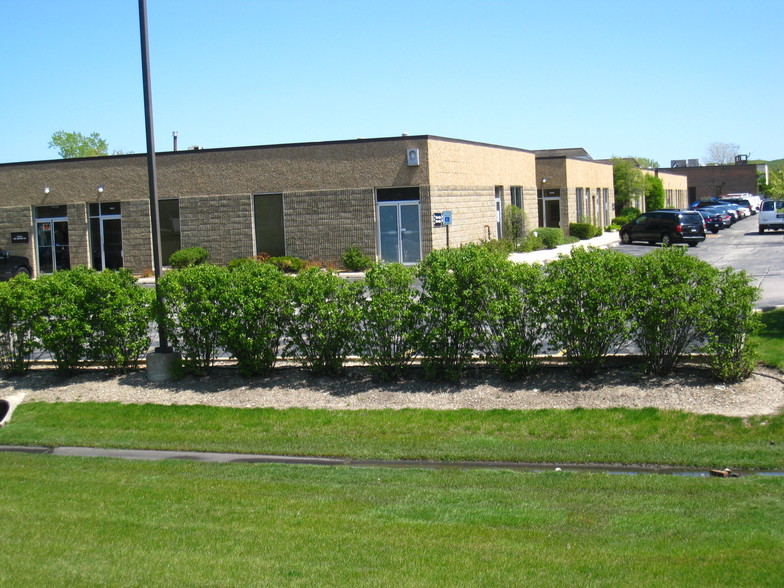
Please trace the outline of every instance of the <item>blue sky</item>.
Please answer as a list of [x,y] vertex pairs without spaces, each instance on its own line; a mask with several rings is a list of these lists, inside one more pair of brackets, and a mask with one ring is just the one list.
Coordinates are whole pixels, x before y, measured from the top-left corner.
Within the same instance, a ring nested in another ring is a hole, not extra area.
[[[596,159],[625,154],[649,157],[668,167],[670,159],[702,158],[711,142],[735,143],[755,160],[784,158],[784,84],[782,80],[784,0],[707,1],[465,0],[147,0],[156,149],[161,152],[172,149],[172,131],[178,131],[180,149],[196,144],[206,148],[426,134],[532,149],[584,146]],[[2,54],[0,163],[58,158],[48,143],[54,131],[99,132],[111,150],[146,152],[137,0],[0,0],[0,50]]]

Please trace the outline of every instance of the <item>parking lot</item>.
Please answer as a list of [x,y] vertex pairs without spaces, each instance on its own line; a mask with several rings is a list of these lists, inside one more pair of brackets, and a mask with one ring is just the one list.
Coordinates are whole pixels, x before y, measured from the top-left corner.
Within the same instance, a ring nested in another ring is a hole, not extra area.
[[[732,267],[737,270],[743,270],[753,277],[755,284],[761,288],[761,296],[756,306],[763,309],[784,306],[784,231],[759,233],[757,215],[739,221],[716,234],[708,233],[705,241],[696,247],[688,247],[688,253],[718,268]],[[644,243],[624,244],[619,242],[617,246],[619,250],[631,255],[640,256],[660,247],[660,244],[650,245]]]

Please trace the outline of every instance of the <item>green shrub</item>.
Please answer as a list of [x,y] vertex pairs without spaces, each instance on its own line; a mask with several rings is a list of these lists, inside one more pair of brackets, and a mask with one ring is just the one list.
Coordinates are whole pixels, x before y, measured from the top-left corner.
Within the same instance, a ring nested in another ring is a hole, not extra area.
[[221,346],[237,360],[238,370],[244,375],[265,375],[271,371],[278,356],[280,341],[291,315],[291,307],[288,296],[288,287],[292,280],[272,265],[254,262],[251,258],[251,263],[236,264],[229,274],[225,290],[220,293],[220,309],[222,316],[219,330]]
[[640,210],[634,207],[626,207],[620,211],[618,216],[628,218],[632,220],[641,214]]
[[507,256],[514,251],[514,243],[508,239],[502,237],[502,239],[482,241],[479,244],[480,247],[497,253],[503,256]]
[[517,264],[504,260],[491,260],[485,268],[494,287],[486,290],[483,302],[485,309],[485,323],[488,335],[484,341],[484,357],[508,380],[518,379],[534,371],[539,363],[537,355],[543,353],[548,305],[542,267],[538,265]]
[[619,227],[619,228],[625,224],[626,224],[634,220],[635,217],[618,216],[612,219],[612,225],[615,225]]
[[705,262],[687,254],[684,248],[661,248],[635,260],[632,270],[633,298],[631,306],[634,329],[632,338],[639,348],[648,371],[661,376],[669,375],[674,367],[688,351],[696,349],[704,337],[706,317],[714,312],[716,282],[718,271]]
[[221,331],[225,317],[221,304],[229,283],[229,269],[208,264],[188,267],[180,270],[168,272],[159,280],[159,288],[162,304],[159,314],[164,326],[176,349],[181,352],[184,370],[191,373],[201,374],[212,365],[218,352],[221,339]]
[[663,208],[665,204],[665,191],[662,179],[656,176],[650,175],[645,175],[645,181],[646,185],[645,190],[645,202],[646,210],[655,210]]
[[361,283],[349,283],[330,272],[324,272],[317,268],[310,267],[300,272],[291,282],[291,302],[293,306],[294,318],[289,322],[287,331],[288,341],[285,353],[300,359],[308,369],[319,375],[337,376],[342,374],[344,363],[348,355],[353,350],[358,313],[356,301],[356,291],[361,287]]
[[208,252],[204,249],[200,247],[191,247],[176,251],[169,256],[169,265],[176,269],[181,269],[206,263],[208,256]]
[[22,374],[28,371],[30,364],[30,355],[36,348],[37,342],[33,332],[35,323],[41,313],[39,302],[39,297],[36,292],[35,283],[24,273],[8,281],[0,282],[0,369],[11,374]]
[[622,225],[615,224],[616,219],[614,219],[612,223],[613,224],[608,225],[605,229],[606,232],[616,231],[620,230],[620,229]]
[[759,289],[752,285],[752,279],[744,272],[728,268],[721,271],[716,282],[715,303],[710,307],[712,312],[704,314],[707,324],[705,329],[707,341],[704,350],[707,354],[712,373],[719,381],[734,382],[747,378],[753,371],[757,359],[756,350],[750,340],[761,327],[761,319],[753,308],[759,296]]
[[545,248],[552,249],[564,243],[564,233],[560,228],[550,227],[539,227],[534,232],[544,245]]
[[584,240],[593,238],[602,234],[602,229],[589,223],[570,223],[569,228],[570,236],[578,238],[580,240]]
[[280,256],[278,257],[270,257],[265,261],[286,273],[298,273],[308,266],[308,263],[302,259],[290,256]]
[[632,258],[613,249],[574,248],[569,256],[562,255],[547,266],[546,271],[550,293],[549,307],[551,312],[548,322],[551,344],[564,351],[566,359],[579,375],[593,376],[602,366],[606,357],[615,352],[626,342],[630,329],[631,274]]
[[90,322],[90,333],[87,354],[88,358],[103,365],[111,372],[118,373],[137,368],[140,358],[150,347],[149,329],[153,314],[155,291],[139,286],[129,270],[122,269],[117,271],[107,270],[96,273],[93,279],[85,282],[85,309]]
[[521,243],[516,246],[516,251],[527,252],[545,249],[544,241],[536,234],[536,231],[532,231],[527,234]]
[[35,282],[35,290],[39,300],[41,313],[33,328],[34,335],[40,342],[45,351],[49,352],[54,360],[57,371],[64,375],[72,375],[80,367],[80,363],[87,357],[90,338],[92,334],[86,297],[89,282],[95,279],[96,271],[83,267],[40,276]]
[[356,246],[350,246],[342,255],[341,260],[346,269],[356,272],[364,271],[373,266],[375,260],[361,252],[361,250]]
[[504,262],[506,257],[496,252],[470,243],[457,249],[433,251],[421,262],[418,271],[422,291],[417,309],[421,326],[418,332],[418,348],[422,358],[422,365],[428,378],[437,380],[456,381],[473,361],[474,353],[482,347],[484,335],[484,302],[495,285],[487,271],[489,265]]
[[374,377],[383,381],[389,381],[398,378],[414,357],[416,349],[415,339],[418,326],[413,306],[418,293],[414,286],[414,270],[399,264],[392,263],[375,265],[366,274],[364,282],[364,291],[358,291],[358,320],[356,345],[359,356],[368,366]]
[[503,237],[514,244],[520,243],[526,237],[526,216],[524,211],[519,207],[512,205],[507,205],[504,210],[503,223]]

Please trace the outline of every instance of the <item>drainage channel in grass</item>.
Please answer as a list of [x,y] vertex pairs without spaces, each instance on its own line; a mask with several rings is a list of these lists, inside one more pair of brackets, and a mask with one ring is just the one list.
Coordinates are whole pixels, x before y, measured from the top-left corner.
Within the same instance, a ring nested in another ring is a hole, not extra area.
[[645,474],[657,474],[700,477],[734,477],[750,475],[784,476],[784,471],[731,470],[661,466],[586,464],[527,463],[494,461],[446,462],[422,460],[358,460],[354,459],[310,456],[288,456],[224,453],[126,449],[111,449],[84,447],[62,447],[0,446],[0,452],[15,452],[76,457],[99,457],[149,461],[168,460],[182,460],[218,463],[274,463],[296,465],[312,465],[358,467],[441,469],[505,469],[536,472],[597,473],[628,475]]

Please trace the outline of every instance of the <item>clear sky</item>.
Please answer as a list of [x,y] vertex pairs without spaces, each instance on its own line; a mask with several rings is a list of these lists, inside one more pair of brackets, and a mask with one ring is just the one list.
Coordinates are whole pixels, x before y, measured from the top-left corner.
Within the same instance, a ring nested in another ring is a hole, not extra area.
[[[702,158],[711,142],[735,143],[754,160],[784,158],[784,76],[780,75],[784,56],[784,0],[442,0],[147,0],[156,151],[172,150],[172,131],[178,131],[180,150],[194,144],[208,148],[428,134],[530,149],[585,147],[594,158],[632,155],[650,157],[667,167],[671,159]],[[99,132],[113,151],[146,152],[137,0],[0,0],[0,49],[2,53],[0,163],[58,158],[48,143],[54,131]]]

